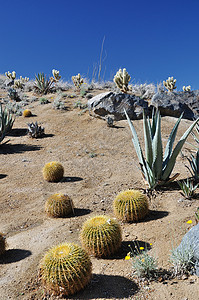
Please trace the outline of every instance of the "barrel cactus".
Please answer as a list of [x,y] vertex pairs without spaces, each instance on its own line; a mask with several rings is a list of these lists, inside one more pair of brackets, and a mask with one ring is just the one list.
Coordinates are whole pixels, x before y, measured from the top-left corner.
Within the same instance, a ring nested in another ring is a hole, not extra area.
[[53,161],[46,164],[45,165],[42,171],[44,179],[47,181],[52,182],[59,182],[63,177],[64,173],[64,169],[60,162]]
[[50,196],[47,200],[45,204],[45,210],[48,215],[54,217],[65,217],[69,215],[74,211],[73,204],[73,203],[70,197],[67,195],[59,193],[57,193],[55,194]]
[[29,117],[33,115],[32,114],[30,110],[29,109],[25,109],[23,112],[23,116],[25,117]]
[[66,296],[74,294],[85,287],[89,283],[91,276],[92,264],[89,255],[79,246],[75,244],[71,243],[65,243],[54,247],[47,252],[43,258],[40,263],[40,273],[41,279],[46,289],[50,292],[55,295],[64,295]]
[[88,219],[83,225],[80,235],[81,242],[83,247],[88,253],[93,255],[97,257],[109,257],[116,252],[120,248],[121,244],[121,230],[120,226],[116,220],[107,216],[103,215],[99,215]]
[[6,242],[5,237],[1,232],[0,235],[0,256],[4,254],[6,249]]
[[117,218],[121,219],[122,221],[131,222],[136,222],[142,219],[147,215],[149,210],[148,206],[148,201],[146,195],[145,195],[141,192],[137,190],[128,190],[120,192],[114,200],[113,204],[114,212]]

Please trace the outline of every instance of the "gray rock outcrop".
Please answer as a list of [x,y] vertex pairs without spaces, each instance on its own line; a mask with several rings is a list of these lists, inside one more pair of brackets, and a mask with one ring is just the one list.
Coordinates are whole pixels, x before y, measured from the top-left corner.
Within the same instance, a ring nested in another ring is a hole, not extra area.
[[143,114],[143,107],[147,113],[148,109],[148,102],[141,98],[137,96],[128,94],[120,93],[107,92],[98,95],[89,100],[88,103],[89,112],[94,116],[99,116],[97,117],[105,118],[109,115],[110,115],[114,116],[114,120],[119,120],[126,119],[125,113],[124,112],[124,108],[125,108],[129,116],[132,120],[141,119]]
[[152,98],[151,102],[151,106],[158,107],[160,111],[161,115],[171,116],[175,117],[179,117],[182,113],[184,113],[183,118],[190,119],[188,120],[193,120],[199,117],[199,90],[195,90],[197,91],[183,92],[174,92],[168,93],[164,92],[156,93]]

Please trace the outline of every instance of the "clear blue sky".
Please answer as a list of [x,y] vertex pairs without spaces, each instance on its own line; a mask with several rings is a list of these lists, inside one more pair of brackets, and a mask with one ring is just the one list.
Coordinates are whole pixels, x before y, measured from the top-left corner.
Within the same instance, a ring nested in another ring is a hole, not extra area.
[[166,79],[170,76],[174,76],[177,80],[177,87],[180,91],[183,85],[191,85],[192,89],[199,89],[199,0],[191,0],[187,1],[181,0],[166,1],[140,0],[116,1],[102,0],[98,1],[38,0],[10,0],[1,2],[0,27],[0,73],[16,70],[18,76],[26,76],[33,78],[35,73],[42,72],[50,75],[53,68],[60,70],[60,74],[64,80],[70,80],[72,75],[79,73],[92,79],[93,65],[98,64],[103,37],[105,36],[103,58],[107,54],[102,66],[102,77],[105,70],[105,80],[111,79],[118,69],[126,67],[131,76],[134,83],[157,83]]

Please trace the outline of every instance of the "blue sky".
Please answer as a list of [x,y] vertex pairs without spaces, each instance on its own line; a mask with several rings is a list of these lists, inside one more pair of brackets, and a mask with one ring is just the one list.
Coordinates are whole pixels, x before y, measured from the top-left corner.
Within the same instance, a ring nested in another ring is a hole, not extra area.
[[105,36],[103,56],[104,60],[101,73],[105,80],[110,80],[119,68],[126,68],[131,76],[133,83],[158,83],[173,75],[177,80],[177,87],[180,91],[183,85],[191,85],[192,89],[199,89],[199,0],[186,1],[182,0],[168,1],[139,0],[117,1],[102,0],[98,1],[38,0],[31,1],[17,0],[9,1],[1,1],[0,30],[0,73],[15,70],[18,76],[34,78],[34,74],[41,72],[50,75],[53,68],[60,70],[60,74],[64,80],[70,80],[72,75],[79,73],[92,79],[94,66],[99,64],[100,51],[103,39]]

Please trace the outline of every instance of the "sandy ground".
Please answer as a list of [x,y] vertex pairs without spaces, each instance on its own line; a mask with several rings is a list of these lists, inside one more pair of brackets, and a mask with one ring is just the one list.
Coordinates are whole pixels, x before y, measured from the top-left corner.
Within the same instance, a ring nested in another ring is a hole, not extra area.
[[[105,120],[92,118],[88,113],[72,106],[77,99],[65,98],[67,110],[61,111],[52,109],[52,102],[55,95],[48,95],[51,103],[42,105],[37,101],[32,103],[28,106],[34,115],[29,118],[17,117],[10,135],[8,143],[0,146],[0,184],[1,188],[0,201],[0,232],[5,233],[8,246],[6,254],[0,261],[0,300],[33,299],[57,299],[44,294],[44,290],[38,279],[38,265],[45,252],[51,247],[62,242],[74,242],[80,244],[79,233],[82,224],[88,217],[98,214],[107,214],[113,217],[112,202],[116,195],[121,191],[130,188],[142,189],[146,188],[138,167],[136,154],[131,141],[131,133],[126,120],[115,123],[115,127],[107,127]],[[169,270],[170,266],[168,259],[173,244],[178,245],[183,235],[195,224],[194,214],[198,206],[198,199],[179,201],[182,197],[175,185],[171,188],[159,191],[150,201],[150,215],[142,222],[130,224],[121,223],[123,234],[122,250],[112,259],[98,259],[92,257],[93,275],[91,282],[86,289],[71,298],[77,299],[180,299],[195,300],[199,298],[199,279],[195,276],[191,276],[187,279],[181,280],[175,278],[162,281],[147,283],[140,283],[132,273],[132,261],[123,259],[129,250],[128,244],[132,244],[135,239],[141,243],[153,243],[150,252],[158,258],[158,266]],[[57,192],[63,192],[72,198],[76,208],[75,217],[55,219],[48,217],[44,211],[44,205],[48,196]],[[65,169],[64,179],[58,183],[51,183],[43,181],[42,170],[44,164],[51,161],[60,161]],[[46,137],[39,139],[31,139],[26,135],[27,123],[36,121],[45,127]],[[176,119],[165,116],[162,120],[162,138],[165,143]],[[189,173],[185,165],[188,161],[179,155],[174,172],[180,172],[180,179],[189,177]],[[187,129],[191,122],[182,119],[177,138]],[[142,121],[134,121],[134,125],[138,132],[142,145]],[[190,219],[194,221],[191,225],[186,223]],[[104,91],[93,91],[93,95]],[[185,148],[184,153],[188,153]]]

